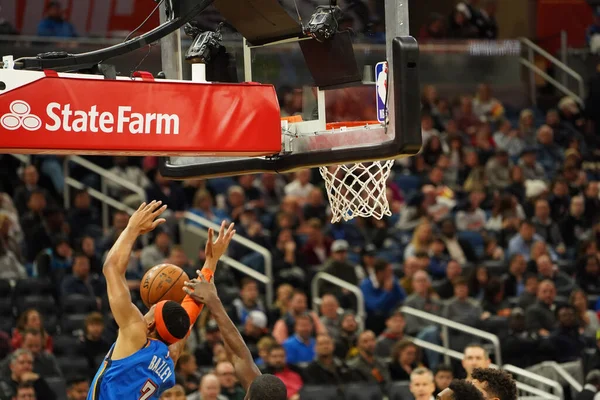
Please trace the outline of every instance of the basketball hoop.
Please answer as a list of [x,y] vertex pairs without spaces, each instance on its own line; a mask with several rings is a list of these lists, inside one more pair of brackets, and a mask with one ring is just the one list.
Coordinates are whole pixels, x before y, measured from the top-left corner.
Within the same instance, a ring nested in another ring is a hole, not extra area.
[[[332,218],[331,222],[335,223],[342,220],[347,221],[357,217],[381,219],[385,216],[391,216],[387,194],[386,183],[390,175],[394,160],[381,160],[368,162],[318,167],[325,182],[327,195],[331,206]],[[342,129],[378,123],[374,122],[351,122],[327,124],[327,129]]]

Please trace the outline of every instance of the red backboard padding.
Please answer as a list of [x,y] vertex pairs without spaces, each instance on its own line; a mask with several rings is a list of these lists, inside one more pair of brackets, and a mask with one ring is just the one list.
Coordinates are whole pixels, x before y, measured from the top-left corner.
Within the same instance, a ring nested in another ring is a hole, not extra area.
[[0,148],[8,152],[39,153],[170,155],[185,155],[254,156],[274,154],[281,151],[280,113],[275,91],[272,85],[246,84],[231,84],[155,81],[111,80],[72,78],[46,76],[0,95]]

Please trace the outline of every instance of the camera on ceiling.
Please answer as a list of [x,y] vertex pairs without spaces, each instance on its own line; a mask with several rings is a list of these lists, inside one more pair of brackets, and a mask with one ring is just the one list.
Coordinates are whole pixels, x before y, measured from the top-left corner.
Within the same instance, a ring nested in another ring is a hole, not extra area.
[[185,56],[186,61],[198,63],[208,63],[213,56],[217,54],[222,46],[222,42],[223,38],[221,32],[222,24],[221,22],[215,31],[203,31],[197,27],[194,21],[187,23],[184,27],[185,34],[193,39],[192,43],[186,53]]
[[308,23],[303,27],[304,33],[320,42],[323,42],[332,38],[338,30],[339,25],[338,21],[342,15],[341,9],[337,6],[319,6],[312,15]]

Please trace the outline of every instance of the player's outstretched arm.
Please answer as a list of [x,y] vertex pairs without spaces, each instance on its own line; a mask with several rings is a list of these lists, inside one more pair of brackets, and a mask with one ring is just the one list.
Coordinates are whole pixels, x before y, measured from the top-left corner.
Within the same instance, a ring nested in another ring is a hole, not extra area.
[[229,356],[230,360],[234,366],[237,377],[245,390],[248,390],[252,382],[257,376],[262,374],[254,362],[251,354],[234,323],[230,319],[219,298],[214,283],[207,281],[202,275],[198,278],[185,283],[184,291],[195,300],[204,304],[210,309],[212,315],[216,321]]
[[[205,246],[205,255],[206,259],[201,271],[198,271],[198,276],[203,276],[209,283],[212,279],[217,265],[220,258],[226,251],[235,233],[233,222],[227,228],[224,220],[221,225],[217,239],[214,241],[214,232],[212,228],[208,228],[208,239]],[[204,304],[198,303],[187,294],[181,304],[190,317],[190,332],[203,308]],[[179,357],[185,348],[189,334],[185,338],[169,346],[170,356],[176,364]]]
[[145,343],[147,331],[146,323],[140,311],[132,302],[130,293],[125,276],[132,249],[139,236],[151,231],[166,221],[162,218],[157,218],[166,210],[166,205],[161,207],[161,202],[153,201],[149,204],[143,203],[130,218],[127,226],[121,234],[109,252],[104,264],[103,271],[106,280],[108,297],[111,311],[119,327],[119,336],[128,341],[141,346]]

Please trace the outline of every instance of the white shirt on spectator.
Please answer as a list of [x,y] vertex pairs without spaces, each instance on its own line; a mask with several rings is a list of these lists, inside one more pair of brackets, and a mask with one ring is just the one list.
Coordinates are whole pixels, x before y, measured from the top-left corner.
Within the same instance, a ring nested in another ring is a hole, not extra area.
[[314,185],[310,183],[307,183],[303,185],[296,179],[285,186],[284,191],[286,195],[294,196],[299,198],[306,199],[314,188]]

